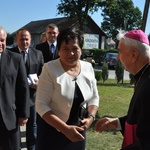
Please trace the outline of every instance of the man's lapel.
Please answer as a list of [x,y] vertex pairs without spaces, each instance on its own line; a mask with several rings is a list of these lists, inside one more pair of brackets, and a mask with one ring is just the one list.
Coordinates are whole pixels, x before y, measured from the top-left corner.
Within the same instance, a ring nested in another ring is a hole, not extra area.
[[11,62],[11,58],[8,54],[6,49],[1,55],[1,65],[0,78],[0,84],[1,86],[3,82],[6,75],[6,73],[8,69],[9,63]]

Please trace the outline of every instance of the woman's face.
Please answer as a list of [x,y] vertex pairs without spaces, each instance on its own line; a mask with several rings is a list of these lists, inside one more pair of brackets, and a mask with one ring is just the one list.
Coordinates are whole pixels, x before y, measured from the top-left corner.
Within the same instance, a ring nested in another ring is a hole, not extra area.
[[68,44],[67,45],[65,41],[64,41],[61,43],[60,48],[58,54],[60,57],[60,59],[63,64],[63,65],[70,66],[75,66],[78,62],[81,56],[82,52],[80,47],[79,46],[78,40],[72,41],[74,40],[69,40]]

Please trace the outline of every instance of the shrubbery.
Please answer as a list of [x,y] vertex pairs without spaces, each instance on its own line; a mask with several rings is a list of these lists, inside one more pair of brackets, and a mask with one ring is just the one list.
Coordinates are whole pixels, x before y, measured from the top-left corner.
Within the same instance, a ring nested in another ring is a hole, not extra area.
[[95,77],[97,81],[100,81],[102,77],[102,72],[97,70],[95,70]]
[[102,76],[103,84],[108,78],[109,73],[108,70],[108,64],[105,62],[104,61],[102,68]]
[[116,62],[115,71],[117,83],[119,83],[121,80],[123,84],[123,81],[124,69],[120,61],[118,61]]

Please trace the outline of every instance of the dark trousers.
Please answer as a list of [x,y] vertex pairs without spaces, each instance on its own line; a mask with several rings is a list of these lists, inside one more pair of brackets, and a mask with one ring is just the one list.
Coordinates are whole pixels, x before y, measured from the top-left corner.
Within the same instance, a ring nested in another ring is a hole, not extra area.
[[21,149],[20,142],[21,144],[20,135],[20,130],[18,125],[17,124],[16,128],[10,131],[7,130],[4,123],[2,118],[0,113],[0,150],[19,150]]
[[37,135],[37,127],[36,118],[36,114],[35,105],[31,107],[30,108],[30,116],[26,125],[26,141],[27,149],[30,150],[35,150],[35,147]]

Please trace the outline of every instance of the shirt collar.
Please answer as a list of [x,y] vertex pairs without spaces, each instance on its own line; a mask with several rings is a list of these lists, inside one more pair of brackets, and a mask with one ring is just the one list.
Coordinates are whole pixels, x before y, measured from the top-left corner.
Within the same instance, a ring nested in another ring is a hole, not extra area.
[[149,65],[149,63],[147,64],[140,69],[139,71],[134,77],[134,78],[137,82],[140,77],[144,72],[142,72],[146,70],[144,69],[147,68],[148,64]]
[[25,51],[27,54],[29,51],[29,49],[23,50],[20,49],[18,45],[19,52],[22,53],[20,52]]
[[47,41],[50,47],[52,44],[56,47],[56,41],[53,43],[52,43],[48,41]]

